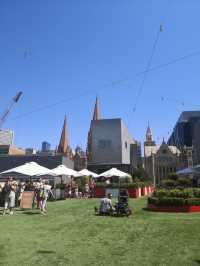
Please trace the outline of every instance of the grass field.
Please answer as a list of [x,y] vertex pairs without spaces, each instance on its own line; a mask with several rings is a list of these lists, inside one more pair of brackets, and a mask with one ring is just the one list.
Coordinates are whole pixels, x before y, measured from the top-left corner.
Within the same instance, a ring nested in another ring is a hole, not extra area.
[[146,199],[130,200],[130,204],[134,209],[134,215],[128,218],[100,217],[94,215],[93,207],[98,204],[98,200],[70,200],[54,202],[48,204],[48,208],[49,212],[47,216],[42,216],[35,211],[31,212],[21,212],[17,211],[14,216],[0,216],[0,265],[12,266],[15,265],[23,265],[27,266],[32,265],[71,265],[75,266],[106,265],[136,265],[155,266],[160,265],[179,266],[185,266],[200,265],[200,214],[179,214],[153,213],[142,210],[146,205]]

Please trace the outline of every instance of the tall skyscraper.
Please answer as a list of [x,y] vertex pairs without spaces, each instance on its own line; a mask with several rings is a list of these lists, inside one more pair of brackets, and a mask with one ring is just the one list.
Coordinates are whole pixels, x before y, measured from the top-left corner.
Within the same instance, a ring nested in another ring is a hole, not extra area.
[[50,151],[51,147],[51,144],[45,141],[43,142],[42,143],[42,152],[46,152]]
[[180,150],[184,150],[186,148],[184,147],[189,147],[193,149],[193,161],[194,165],[196,164],[200,164],[200,111],[186,111],[181,114],[181,115],[176,124],[172,134],[169,139],[168,142],[169,145],[173,145],[177,146]]

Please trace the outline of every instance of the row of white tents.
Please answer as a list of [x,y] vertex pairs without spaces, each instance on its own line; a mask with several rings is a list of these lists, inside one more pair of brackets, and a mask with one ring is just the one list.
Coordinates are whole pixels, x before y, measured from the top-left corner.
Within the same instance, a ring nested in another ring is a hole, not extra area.
[[75,177],[90,176],[94,178],[103,177],[109,178],[110,177],[116,176],[120,178],[123,178],[130,177],[130,175],[117,169],[118,168],[112,168],[109,170],[99,175],[90,171],[86,169],[84,169],[78,172],[65,166],[66,165],[60,165],[57,167],[51,170],[38,164],[35,162],[29,162],[17,167],[8,170],[0,173],[0,177],[5,177],[5,175],[13,175],[11,174],[17,175],[21,175],[30,177],[43,176],[50,176],[54,177],[59,176],[71,176]]

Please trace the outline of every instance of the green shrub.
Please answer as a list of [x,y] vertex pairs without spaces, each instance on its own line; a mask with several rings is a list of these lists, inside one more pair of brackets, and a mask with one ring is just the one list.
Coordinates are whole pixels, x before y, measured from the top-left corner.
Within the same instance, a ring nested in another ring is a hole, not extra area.
[[152,194],[156,197],[160,198],[167,197],[180,198],[187,199],[185,198],[190,198],[194,197],[194,192],[192,188],[183,189],[183,188],[181,189],[158,189]]
[[167,180],[163,180],[161,183],[161,187],[168,188],[176,187],[177,183],[175,180],[171,179],[165,179]]
[[194,197],[199,198],[200,198],[200,188],[195,188],[193,189]]
[[127,183],[123,182],[115,183],[107,184],[104,182],[98,182],[100,183],[96,183],[96,187],[111,188],[128,188],[126,189],[133,188],[139,188],[147,186],[148,186],[152,185],[148,182],[135,182]]
[[200,198],[191,198],[186,200],[186,204],[190,206],[200,206]]
[[183,177],[179,177],[181,178],[178,178],[177,183],[178,186],[187,187],[191,187],[192,185],[192,180],[188,178]]
[[156,198],[160,198],[164,197],[169,196],[170,191],[167,189],[156,189],[158,190],[154,191],[153,196],[158,197]]
[[183,187],[179,189],[157,189],[153,194],[153,196],[148,198],[148,202],[149,204],[153,204],[157,206],[182,206],[186,205],[191,206],[200,206],[200,188],[183,188]]
[[177,181],[175,180],[177,180],[179,176],[175,173],[173,173],[169,175],[168,178],[169,179]]
[[185,199],[181,198],[163,197],[165,198],[161,198],[159,202],[159,206],[184,206],[185,204]]
[[182,198],[177,198],[167,197],[159,198],[152,197],[148,198],[148,204],[153,204],[157,206],[182,206],[186,205],[186,200]]
[[148,204],[151,204],[158,205],[159,201],[159,199],[155,197],[149,197],[148,200]]

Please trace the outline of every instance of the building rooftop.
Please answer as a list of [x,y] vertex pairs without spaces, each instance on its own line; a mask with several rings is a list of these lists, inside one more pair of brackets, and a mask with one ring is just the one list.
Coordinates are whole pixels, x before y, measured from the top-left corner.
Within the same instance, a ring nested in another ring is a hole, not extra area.
[[186,111],[182,112],[182,113],[179,118],[178,123],[187,122],[188,122],[188,120],[195,117],[199,117],[200,119],[200,111]]

